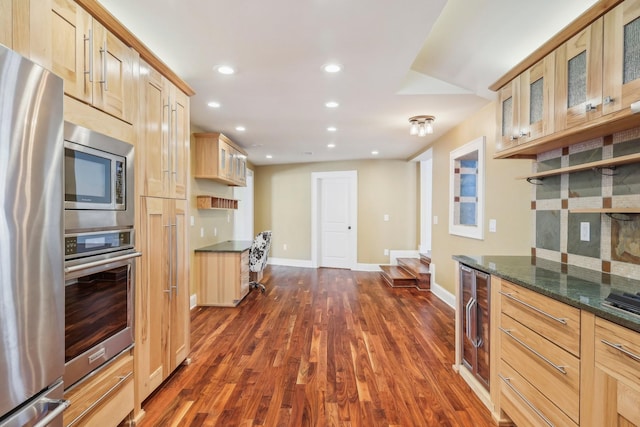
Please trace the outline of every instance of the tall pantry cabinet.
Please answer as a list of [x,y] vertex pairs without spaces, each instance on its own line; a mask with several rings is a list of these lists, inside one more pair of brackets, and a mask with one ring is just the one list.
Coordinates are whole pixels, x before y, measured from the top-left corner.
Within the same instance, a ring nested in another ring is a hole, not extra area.
[[140,248],[143,254],[138,275],[136,307],[136,410],[140,410],[141,403],[152,392],[186,359],[190,346],[189,289],[187,225],[188,209],[187,199],[188,190],[190,133],[189,126],[189,98],[152,67],[141,61],[141,79],[140,90],[142,126],[139,131],[139,148],[137,152],[139,169],[138,184],[140,199]]

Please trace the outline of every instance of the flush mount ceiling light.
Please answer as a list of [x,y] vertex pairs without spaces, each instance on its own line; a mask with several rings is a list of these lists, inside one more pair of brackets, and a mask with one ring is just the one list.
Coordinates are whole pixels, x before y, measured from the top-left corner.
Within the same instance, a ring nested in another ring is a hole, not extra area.
[[217,102],[213,101],[212,101],[207,104],[207,105],[212,108],[220,108],[221,104]]
[[417,135],[421,137],[433,133],[433,124],[435,117],[431,115],[420,115],[409,118],[410,126],[410,135]]
[[328,108],[337,108],[339,105],[339,103],[335,101],[330,101],[324,104]]
[[331,126],[327,128],[327,131],[332,132],[336,132],[337,130],[337,128],[332,126]]
[[323,66],[323,70],[328,73],[336,73],[340,71],[341,71],[342,68],[341,65],[333,63],[331,63]]
[[334,143],[330,143],[326,145],[328,146],[326,147],[331,148],[335,148],[336,145]]
[[236,128],[234,128],[238,131],[242,132],[246,130],[247,129],[243,126],[236,126]]
[[217,67],[217,71],[221,74],[228,75],[234,74],[235,73],[235,69],[233,67],[225,65],[223,65]]

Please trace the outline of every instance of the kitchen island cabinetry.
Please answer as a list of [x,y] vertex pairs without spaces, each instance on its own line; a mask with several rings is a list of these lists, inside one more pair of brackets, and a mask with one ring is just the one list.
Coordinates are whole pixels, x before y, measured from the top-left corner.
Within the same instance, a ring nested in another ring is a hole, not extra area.
[[140,248],[142,253],[140,274],[136,297],[136,362],[137,402],[141,402],[167,378],[187,357],[190,346],[189,290],[187,230],[186,230],[187,204],[185,200],[179,200],[143,197],[141,204]]
[[249,251],[252,241],[228,241],[197,249],[195,255],[196,280],[199,291],[199,305],[236,307],[249,292]]

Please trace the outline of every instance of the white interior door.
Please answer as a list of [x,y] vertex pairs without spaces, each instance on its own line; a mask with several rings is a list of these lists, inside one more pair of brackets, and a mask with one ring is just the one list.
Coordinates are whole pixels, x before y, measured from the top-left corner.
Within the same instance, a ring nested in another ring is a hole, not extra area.
[[354,170],[345,172],[331,172],[314,174],[313,184],[315,189],[314,195],[316,218],[313,226],[316,238],[313,244],[317,251],[317,255],[314,260],[314,265],[322,267],[343,268],[353,268],[357,258],[357,176]]
[[254,180],[253,171],[248,169],[246,180],[246,187],[233,187],[233,197],[238,200],[238,209],[234,211],[233,240],[253,240],[255,236],[254,231]]

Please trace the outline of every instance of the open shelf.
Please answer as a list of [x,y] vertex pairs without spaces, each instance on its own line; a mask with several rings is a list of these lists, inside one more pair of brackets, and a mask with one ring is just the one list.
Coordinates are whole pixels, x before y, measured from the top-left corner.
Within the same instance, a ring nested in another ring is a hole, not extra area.
[[573,166],[555,169],[519,177],[515,179],[541,179],[541,178],[559,175],[565,173],[579,172],[596,168],[605,168],[620,165],[640,162],[640,153],[632,154],[609,159],[591,162]]
[[238,209],[238,200],[215,196],[210,196],[202,195],[197,197],[197,209]]
[[640,206],[635,208],[588,208],[570,209],[569,212],[572,213],[591,213],[620,214],[640,214]]

